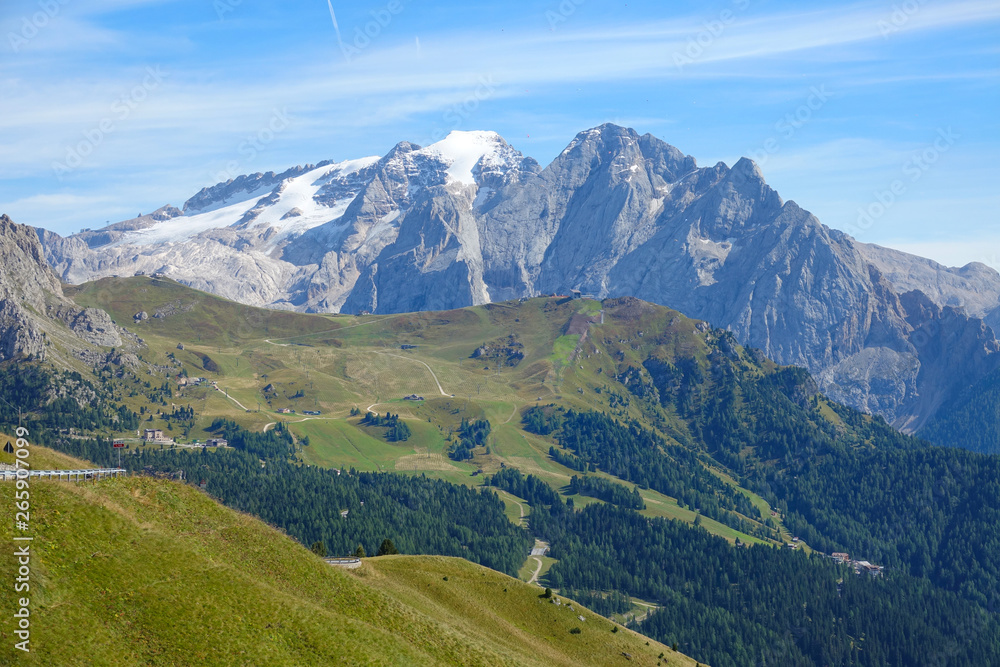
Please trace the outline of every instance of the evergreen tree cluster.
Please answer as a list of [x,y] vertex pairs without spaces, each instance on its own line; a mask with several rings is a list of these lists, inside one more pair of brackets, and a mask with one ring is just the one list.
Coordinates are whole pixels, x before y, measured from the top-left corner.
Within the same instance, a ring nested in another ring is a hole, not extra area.
[[[762,521],[759,509],[743,494],[736,491],[706,469],[696,453],[685,447],[670,444],[658,434],[632,420],[622,423],[605,414],[591,411],[579,412],[554,408],[561,418],[561,427],[552,433],[558,443],[571,454],[551,447],[550,452],[555,460],[582,472],[601,470],[643,488],[650,488],[678,499],[679,504],[698,510],[703,514],[739,530],[752,534],[763,529],[750,523],[743,516]],[[529,408],[522,417],[525,422],[541,419],[536,414],[544,408]],[[541,417],[552,423],[552,417]]]
[[587,496],[597,498],[622,507],[638,510],[646,509],[646,505],[636,487],[629,491],[625,486],[601,477],[589,475],[578,476],[574,475],[571,479],[569,486],[570,494]]
[[536,406],[525,410],[522,416],[522,424],[524,429],[529,432],[544,436],[552,433],[561,428],[563,420],[563,411],[555,406],[551,404],[543,407]]
[[385,428],[384,436],[387,441],[392,442],[399,442],[408,440],[411,435],[411,430],[407,424],[400,418],[398,414],[392,414],[388,411],[383,417],[377,413],[367,412],[360,423],[367,426],[377,427],[381,427]]
[[17,426],[19,418],[31,432],[35,442],[45,444],[58,435],[57,430],[73,428],[84,431],[122,432],[139,428],[139,416],[125,406],[110,400],[110,394],[102,384],[95,385],[75,371],[52,371],[33,363],[12,362],[4,365],[0,378],[0,422]]
[[940,407],[932,421],[918,432],[919,436],[935,444],[946,447],[957,447],[981,453],[1000,454],[1000,370],[993,372]]
[[204,490],[234,509],[251,514],[283,530],[307,547],[320,541],[331,556],[352,556],[360,544],[367,553],[378,553],[380,546],[396,548],[400,553],[457,556],[515,576],[531,546],[527,531],[512,524],[505,514],[503,502],[495,495],[438,480],[393,474],[335,470],[299,466],[282,459],[268,459],[262,468],[257,455],[238,450],[156,450],[144,449],[123,458],[123,464],[130,470],[149,473],[184,471],[189,484],[205,483]]
[[496,474],[486,480],[486,484],[503,490],[525,500],[531,506],[547,506],[556,508],[553,512],[564,506],[560,495],[547,484],[533,475],[525,476],[515,468],[503,467]]
[[483,419],[472,421],[463,418],[458,434],[460,439],[449,448],[449,457],[454,460],[459,461],[473,458],[473,450],[477,447],[485,446],[491,430],[490,421]]
[[551,555],[558,560],[548,573],[548,584],[561,590],[612,591],[653,601],[662,606],[637,628],[667,645],[677,642],[685,653],[716,666],[731,667],[746,665],[859,665],[914,664],[985,665],[1000,661],[1000,625],[995,617],[973,603],[902,572],[891,572],[881,579],[858,575],[826,558],[792,550],[760,545],[739,549],[701,529],[677,521],[647,518],[627,509],[597,503],[577,512],[536,507],[530,517],[533,533],[551,541]]
[[784,523],[812,546],[826,552],[845,551],[883,565],[905,571],[972,599],[991,612],[1000,611],[1000,458],[961,450],[930,447],[924,449],[844,451],[767,476],[760,490],[772,493],[787,513]]
[[294,446],[292,437],[283,422],[276,423],[274,429],[264,432],[253,432],[246,429],[231,420],[223,418],[216,418],[208,429],[220,435],[228,441],[229,446],[256,456],[265,460],[285,460],[294,454]]

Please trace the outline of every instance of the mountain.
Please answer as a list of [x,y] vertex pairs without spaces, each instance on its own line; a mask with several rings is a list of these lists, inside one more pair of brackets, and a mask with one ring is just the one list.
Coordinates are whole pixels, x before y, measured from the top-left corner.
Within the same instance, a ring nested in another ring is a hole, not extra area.
[[669,306],[733,331],[742,343],[759,348],[776,361],[808,367],[828,396],[884,417],[898,427],[913,432],[929,422],[941,405],[1000,366],[999,344],[989,323],[1000,319],[1000,275],[977,263],[958,269],[858,241],[824,226],[810,213],[770,189],[751,159],[705,167],[657,138],[613,125],[604,125],[579,134],[544,170],[491,132],[455,132],[425,149],[403,141],[383,157],[297,167],[280,174],[253,174],[202,190],[179,210],[166,207],[146,216],[64,238],[39,229],[49,262],[64,281],[79,282],[116,274],[161,272],[183,283],[249,304],[306,311],[395,313],[451,308],[574,289],[600,297],[629,295]]
[[[544,604],[536,587],[461,559],[426,556],[388,556],[366,559],[357,571],[333,567],[264,522],[225,507],[194,487],[163,479],[132,477],[85,484],[33,480],[31,487],[33,541],[30,545],[30,590],[21,591],[30,601],[30,653],[20,654],[12,623],[1,629],[5,662],[46,665],[95,664],[135,665],[220,664],[304,665],[328,663],[422,665],[606,665],[630,656],[634,665],[695,665],[695,661],[639,634],[616,625],[581,606]],[[93,465],[33,445],[31,463],[40,469],[83,469]],[[17,597],[8,594],[0,603],[4,615],[15,616]],[[16,578],[16,558],[5,558],[0,566],[3,576]],[[3,502],[14,503],[14,483],[0,484]],[[10,522],[0,532],[10,544],[15,530]],[[0,460],[8,464],[15,456],[0,451]]]

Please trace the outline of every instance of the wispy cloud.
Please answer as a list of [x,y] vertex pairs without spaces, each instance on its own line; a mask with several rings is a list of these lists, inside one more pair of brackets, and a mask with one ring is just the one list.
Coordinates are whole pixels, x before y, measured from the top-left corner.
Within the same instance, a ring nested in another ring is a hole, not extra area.
[[[590,23],[582,10],[553,32],[529,21],[503,30],[463,24],[457,12],[441,28],[411,31],[409,13],[349,62],[342,55],[344,40],[362,14],[346,3],[339,21],[331,0],[310,9],[317,25],[301,43],[283,43],[281,34],[251,50],[234,26],[241,21],[267,24],[266,9],[244,1],[222,26],[206,2],[203,24],[171,26],[105,20],[106,16],[171,0],[108,0],[97,3],[67,3],[65,13],[16,57],[0,59],[0,78],[5,104],[0,120],[0,179],[17,179],[18,192],[0,185],[0,196],[21,211],[34,206],[60,216],[73,211],[57,209],[58,200],[29,199],[58,191],[81,197],[75,208],[91,219],[100,217],[109,200],[81,195],[83,187],[105,193],[126,191],[146,204],[159,186],[140,187],[131,180],[159,178],[163,204],[188,187],[195,188],[278,108],[286,108],[296,121],[247,170],[277,168],[292,163],[381,152],[400,139],[418,140],[440,125],[443,112],[464,99],[488,76],[494,87],[462,129],[517,127],[522,142],[553,156],[583,125],[609,120],[649,128],[668,128],[680,140],[707,146],[725,128],[727,146],[707,149],[701,159],[718,152],[731,162],[773,132],[775,108],[793,105],[818,76],[836,79],[838,93],[863,96],[905,85],[995,81],[999,70],[970,55],[960,66],[895,67],[896,51],[910,40],[933,40],[947,31],[993,24],[1000,20],[1000,3],[979,0],[924,4],[886,36],[880,25],[893,11],[885,2],[868,2],[827,9],[766,13],[755,4],[739,14],[693,63],[678,70],[671,55],[686,48],[718,11],[659,20],[665,9],[642,21]],[[900,117],[879,119],[877,127],[846,121],[848,111],[834,104],[768,162],[765,174],[795,184],[796,174],[847,182],[860,163],[866,170],[894,169],[910,143],[878,135],[883,128],[904,123]],[[145,66],[161,65],[170,74],[150,99],[116,127],[68,183],[53,181],[52,165],[110,113],[114,103],[140,83]],[[34,3],[22,3],[3,11],[0,28],[11,28]],[[908,115],[917,132],[927,123]],[[743,119],[754,108],[766,109],[757,116]],[[926,57],[921,46],[907,53]]]

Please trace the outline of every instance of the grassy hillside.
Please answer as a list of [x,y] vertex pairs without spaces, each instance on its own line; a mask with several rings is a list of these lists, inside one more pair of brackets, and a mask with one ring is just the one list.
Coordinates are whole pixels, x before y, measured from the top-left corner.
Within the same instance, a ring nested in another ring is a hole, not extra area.
[[[912,663],[963,627],[975,627],[979,640],[955,649],[955,665],[994,663],[997,629],[985,610],[996,608],[997,468],[994,458],[927,447],[876,419],[824,399],[805,370],[775,365],[757,350],[740,347],[730,333],[634,298],[593,300],[547,297],[441,312],[359,317],[276,313],[240,306],[164,280],[112,279],[70,290],[81,304],[105,307],[147,342],[140,364],[105,364],[81,380],[65,375],[24,393],[23,368],[4,374],[7,400],[33,406],[66,382],[94,382],[106,403],[124,403],[113,414],[88,411],[88,399],[40,407],[27,417],[43,442],[96,461],[111,461],[110,448],[86,435],[108,436],[116,423],[130,436],[125,462],[133,470],[198,471],[211,493],[286,530],[304,544],[332,544],[338,554],[352,551],[360,533],[367,551],[391,533],[408,553],[462,555],[574,595],[612,617],[643,616],[642,628],[696,656],[722,666],[773,662],[778,654],[797,664],[886,664],[905,654]],[[392,491],[430,484],[481,509],[460,514],[486,520],[492,534],[510,536],[498,549],[484,547],[482,531],[442,517],[461,504]],[[383,491],[333,504],[381,508],[356,527],[328,506],[326,489],[363,483]],[[837,551],[886,567],[884,578],[842,577],[822,554]],[[194,441],[219,433],[218,416],[234,421],[225,434],[237,451],[193,451]],[[448,587],[413,588],[422,604],[446,605]],[[147,445],[134,438],[137,427],[160,427],[172,442]],[[399,473],[403,476],[353,475],[332,487],[330,481],[349,468]],[[387,520],[401,512],[421,514],[414,525]],[[530,541],[550,549],[545,556],[527,556]],[[476,488],[474,494],[423,476]],[[411,539],[431,535],[425,526],[438,526],[433,542]],[[502,502],[484,495],[502,488]],[[133,323],[139,310],[151,317]]]
[[[192,487],[153,478],[132,478],[81,484],[35,480],[31,487],[31,654],[17,656],[19,663],[44,665],[309,664],[359,664],[564,665],[625,663],[624,653],[630,653],[633,664],[695,664],[666,647],[627,630],[576,605],[556,605],[540,598],[538,588],[460,559],[403,556],[368,559],[360,570],[347,571],[332,567],[284,535],[251,517],[233,512]],[[80,467],[88,464],[36,446],[30,455],[34,467]],[[12,659],[14,639],[10,622],[0,627],[5,662]],[[14,581],[13,558],[0,559],[0,578]],[[14,484],[0,484],[3,507],[13,507]],[[13,612],[13,595],[0,596],[0,610],[8,619]],[[12,525],[5,521],[0,538],[11,545]]]
[[[632,397],[618,376],[620,367],[639,366],[649,351],[704,361],[713,347],[706,327],[667,308],[624,302],[608,308],[597,301],[543,298],[444,312],[365,317],[308,315],[251,308],[192,290],[167,279],[106,279],[68,290],[79,304],[104,308],[148,343],[147,361],[168,369],[153,382],[168,381],[175,389],[164,400],[170,405],[191,406],[197,414],[190,429],[160,418],[164,406],[149,405],[148,396],[122,393],[125,403],[138,412],[144,405],[154,413],[143,415],[143,427],[161,427],[180,442],[206,438],[205,428],[215,416],[225,416],[257,431],[284,420],[303,444],[298,455],[305,464],[429,475],[465,485],[479,485],[478,470],[490,475],[505,464],[539,476],[556,489],[566,487],[575,472],[549,457],[552,440],[523,431],[520,422],[525,407],[552,402],[572,409],[608,411],[623,419],[658,420],[669,438],[684,427],[666,428],[677,419]],[[492,427],[488,452],[480,447],[471,461],[452,461],[446,455],[462,419],[488,419]],[[399,413],[413,433],[406,442],[384,442],[376,431],[360,427],[351,410]],[[694,522],[698,515],[669,496],[644,488],[645,514]],[[701,525],[727,539],[754,542],[757,538],[705,517]],[[219,386],[177,387],[175,378],[178,373],[214,380]],[[132,315],[145,310],[151,318],[135,324]],[[277,413],[279,409],[295,409],[295,415]],[[595,500],[575,497],[582,506]],[[403,400],[413,393],[425,400]]]

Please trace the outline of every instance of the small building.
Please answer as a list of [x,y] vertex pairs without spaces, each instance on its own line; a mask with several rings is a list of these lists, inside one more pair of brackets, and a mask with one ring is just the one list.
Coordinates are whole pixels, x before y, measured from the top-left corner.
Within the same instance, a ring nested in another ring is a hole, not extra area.
[[293,409],[289,408],[280,408],[276,411],[281,414],[294,414],[295,412]]
[[875,565],[867,561],[855,561],[853,562],[856,575],[857,574],[866,573],[873,577],[877,577],[883,574],[884,567]]
[[163,432],[161,429],[145,429],[143,439],[147,441],[155,441],[164,439]]
[[403,344],[399,347],[403,350],[408,350],[417,349],[419,345],[409,344]]
[[317,416],[321,414],[321,412],[320,411],[312,410],[304,410],[303,413],[305,415]]
[[210,438],[206,440],[206,446],[217,447],[228,447],[228,440],[221,438]]
[[579,299],[582,297],[582,293],[580,290],[574,289],[572,290],[571,291],[571,295],[572,299]]
[[850,560],[848,553],[840,552],[835,552],[830,556],[833,560],[839,563],[848,563]]
[[402,400],[413,401],[424,401],[425,399],[424,397],[414,394],[410,394],[412,395],[405,396]]

